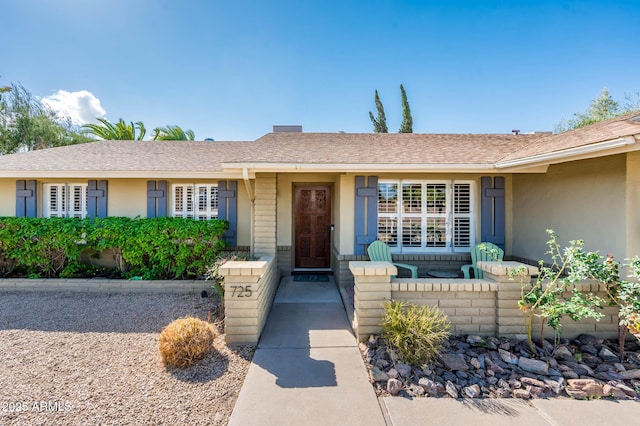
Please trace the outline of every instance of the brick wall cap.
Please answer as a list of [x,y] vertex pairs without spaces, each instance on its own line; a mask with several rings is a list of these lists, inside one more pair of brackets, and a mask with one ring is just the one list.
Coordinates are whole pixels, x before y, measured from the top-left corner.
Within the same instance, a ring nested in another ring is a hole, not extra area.
[[522,266],[526,268],[526,275],[535,275],[539,274],[539,270],[537,267],[514,261],[480,261],[476,264],[482,271],[490,273],[499,276],[504,276],[509,275],[510,271]]

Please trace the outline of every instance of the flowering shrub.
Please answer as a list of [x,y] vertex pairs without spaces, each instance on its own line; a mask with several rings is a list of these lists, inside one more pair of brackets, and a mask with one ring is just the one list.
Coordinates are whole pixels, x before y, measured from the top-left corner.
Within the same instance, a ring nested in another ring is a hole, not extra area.
[[[530,285],[521,281],[521,298],[518,302],[518,307],[525,312],[525,323],[529,345],[531,353],[535,354],[532,338],[532,325],[534,316],[541,318],[541,343],[544,348],[544,327],[547,323],[556,333],[556,338],[561,331],[563,317],[567,316],[574,321],[578,321],[584,318],[593,318],[598,320],[604,315],[597,310],[602,307],[604,301],[595,294],[582,292],[572,285],[588,278],[588,271],[584,269],[582,260],[594,258],[594,253],[585,253],[583,240],[570,241],[570,245],[562,250],[557,240],[557,235],[551,230],[546,230],[550,237],[547,242],[548,250],[546,254],[550,255],[552,262],[548,267],[543,261],[539,262],[539,274],[535,282]],[[515,270],[511,274],[513,278],[519,275],[523,277],[523,271]]]

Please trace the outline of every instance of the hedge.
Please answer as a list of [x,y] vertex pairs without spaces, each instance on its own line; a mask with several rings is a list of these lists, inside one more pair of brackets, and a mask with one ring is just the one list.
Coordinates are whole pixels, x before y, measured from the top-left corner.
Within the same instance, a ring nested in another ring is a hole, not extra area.
[[6,217],[0,219],[0,276],[24,275],[34,278],[74,277],[88,267],[80,262],[83,252],[99,253],[109,249],[115,254],[119,272],[124,277],[140,277],[144,279],[173,279],[196,278],[204,275],[208,267],[215,263],[218,254],[226,245],[222,238],[229,224],[222,220],[203,221],[179,218],[134,218],[112,217],[99,219],[55,218],[24,218]]

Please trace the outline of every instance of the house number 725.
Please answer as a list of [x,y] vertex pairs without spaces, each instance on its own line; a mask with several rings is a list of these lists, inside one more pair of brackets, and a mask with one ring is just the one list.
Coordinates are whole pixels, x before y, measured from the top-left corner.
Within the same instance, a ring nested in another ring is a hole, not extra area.
[[253,293],[252,288],[251,290],[251,285],[242,286],[240,285],[233,285],[231,286],[232,292],[232,297],[244,298],[245,297],[251,297]]

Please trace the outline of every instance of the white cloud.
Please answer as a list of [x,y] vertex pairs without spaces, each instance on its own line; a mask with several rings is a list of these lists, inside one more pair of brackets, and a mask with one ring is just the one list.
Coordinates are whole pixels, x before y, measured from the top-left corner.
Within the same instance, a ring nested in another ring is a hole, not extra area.
[[60,90],[52,95],[42,99],[42,102],[48,106],[61,116],[69,117],[74,125],[82,125],[96,121],[96,119],[105,117],[106,112],[102,107],[99,99],[94,96],[91,92],[84,90],[73,92]]

